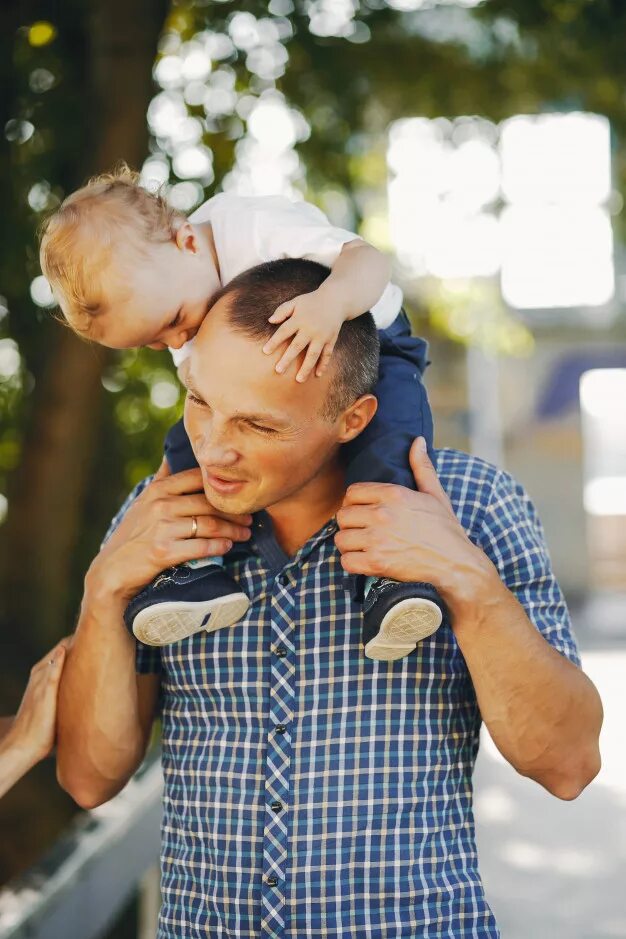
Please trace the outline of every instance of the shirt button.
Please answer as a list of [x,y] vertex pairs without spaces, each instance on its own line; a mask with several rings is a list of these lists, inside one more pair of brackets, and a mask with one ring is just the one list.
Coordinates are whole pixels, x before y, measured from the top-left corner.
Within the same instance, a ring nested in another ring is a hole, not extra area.
[[267,886],[273,887],[277,886],[278,882],[277,878],[273,876],[268,876],[265,882],[269,885]]
[[286,726],[283,724],[278,724],[275,729],[277,734],[284,734],[286,731]]
[[287,650],[283,645],[276,647],[275,652],[276,655],[281,658],[285,657],[287,654]]
[[283,807],[282,803],[278,801],[273,801],[275,802],[272,802],[270,807],[274,812],[278,812],[282,810],[284,808]]
[[288,578],[287,575],[283,574],[279,574],[276,579],[278,584],[285,587],[288,582]]

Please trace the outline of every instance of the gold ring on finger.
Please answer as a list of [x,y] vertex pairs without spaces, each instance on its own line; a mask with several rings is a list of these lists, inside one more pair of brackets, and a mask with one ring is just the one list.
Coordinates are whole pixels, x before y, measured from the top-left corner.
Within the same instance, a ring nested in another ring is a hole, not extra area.
[[197,536],[198,526],[198,522],[196,516],[192,516],[192,525],[191,538],[195,538]]

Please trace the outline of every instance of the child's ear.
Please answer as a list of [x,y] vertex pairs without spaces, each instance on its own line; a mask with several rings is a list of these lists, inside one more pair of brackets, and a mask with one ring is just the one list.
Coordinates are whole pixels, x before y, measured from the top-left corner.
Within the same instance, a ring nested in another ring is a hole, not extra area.
[[178,248],[183,251],[188,251],[196,255],[198,249],[198,239],[193,225],[189,221],[184,221],[177,230],[175,236],[175,241]]

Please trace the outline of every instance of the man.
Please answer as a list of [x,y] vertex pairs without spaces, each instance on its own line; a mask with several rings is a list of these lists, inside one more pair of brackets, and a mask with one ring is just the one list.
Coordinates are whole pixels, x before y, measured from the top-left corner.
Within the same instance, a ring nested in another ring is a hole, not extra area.
[[[471,804],[471,780],[481,716],[500,750],[516,769],[564,800],[574,798],[598,772],[601,707],[595,688],[580,670],[565,604],[551,571],[539,523],[526,496],[509,476],[466,454],[439,450],[434,468],[417,440],[410,457],[419,492],[383,484],[357,484],[345,492],[340,447],[363,430],[375,412],[376,334],[368,314],[344,326],[328,374],[302,384],[276,374],[262,347],[272,328],[266,319],[281,301],[317,287],[328,271],[306,260],[269,264],[266,286],[258,269],[239,276],[224,289],[198,335],[187,372],[186,428],[201,469],[170,476],[163,466],[150,484],[139,486],[116,529],[88,571],[81,616],[61,689],[58,754],[60,783],[86,808],[105,801],[119,791],[142,761],[160,696],[165,787],[159,939],[203,937],[489,937],[499,935],[478,874]],[[159,650],[135,646],[121,621],[127,599],[167,565],[231,549],[226,566],[254,600],[245,621]],[[353,598],[354,574],[433,582],[450,610],[450,621],[406,658],[390,663],[366,659],[361,648],[361,605]]]

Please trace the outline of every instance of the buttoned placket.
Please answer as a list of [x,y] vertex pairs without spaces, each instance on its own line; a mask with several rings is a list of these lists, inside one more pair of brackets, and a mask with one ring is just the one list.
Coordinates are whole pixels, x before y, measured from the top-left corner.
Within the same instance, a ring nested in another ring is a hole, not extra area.
[[287,917],[286,912],[289,813],[290,809],[292,739],[295,700],[296,583],[304,556],[312,550],[317,543],[337,528],[331,522],[293,558],[289,558],[281,549],[274,537],[270,520],[264,513],[255,523],[255,547],[269,563],[275,573],[271,585],[270,661],[270,687],[265,776],[265,809],[263,839],[263,858],[261,939],[281,939],[285,936]]

